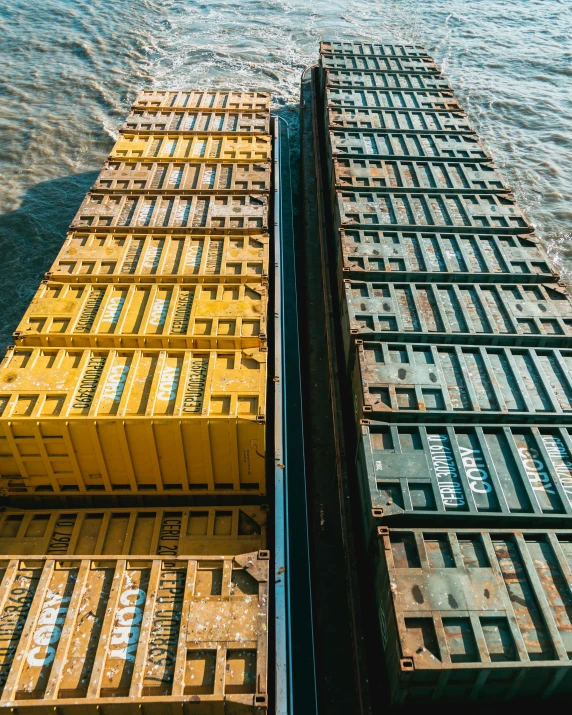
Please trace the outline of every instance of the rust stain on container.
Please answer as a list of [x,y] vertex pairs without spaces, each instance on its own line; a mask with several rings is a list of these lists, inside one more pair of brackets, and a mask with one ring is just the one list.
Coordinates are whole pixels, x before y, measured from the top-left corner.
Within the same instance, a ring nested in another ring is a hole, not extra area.
[[494,340],[495,344],[537,346],[572,347],[572,302],[564,286],[548,284],[497,284],[387,283],[344,281],[345,300],[341,303],[346,357],[350,360],[355,339],[397,340],[410,342],[455,343],[468,342],[468,338],[484,346]]
[[[3,682],[0,699],[1,706],[23,713],[80,712],[94,708],[122,713],[159,712],[185,712],[189,703],[197,713],[210,713],[220,708],[260,714],[267,711],[269,553],[263,550],[249,553],[202,557],[107,557],[103,560],[67,557],[65,561],[37,557],[4,559],[0,585],[8,598],[0,612],[1,631],[11,644],[2,657]],[[18,610],[10,606],[9,594],[18,595]]]
[[128,228],[136,230],[154,229],[170,232],[178,228],[186,228],[194,231],[249,232],[259,233],[268,229],[268,197],[263,194],[240,195],[188,193],[170,195],[167,191],[159,194],[88,193],[71,225],[71,229],[88,227],[95,231],[124,231]]
[[165,284],[102,284],[96,286],[66,283],[43,282],[13,337],[21,345],[67,346],[84,347],[204,348],[215,347],[221,348],[264,347],[266,336],[267,287],[259,283],[234,285],[228,284],[173,285]]
[[266,510],[259,506],[159,508],[102,508],[36,510],[20,511],[11,508],[0,515],[0,555],[92,555],[155,555],[164,557],[187,555],[221,555],[266,549]]
[[[572,667],[568,658],[572,628],[568,613],[571,606],[570,546],[572,530],[451,529],[446,527],[425,529],[387,528],[381,527],[375,549],[375,586],[393,703],[420,703],[444,700],[465,702],[470,699],[489,702],[527,697],[557,698],[569,696],[572,691]],[[440,687],[444,677],[448,679],[447,689]]]
[[406,421],[416,416],[425,422],[452,421],[498,422],[557,423],[570,420],[572,413],[572,351],[565,350],[479,346],[455,346],[370,342],[358,342],[357,357],[354,368],[353,387],[357,420],[366,417],[379,420]]
[[451,231],[431,232],[421,231],[415,232],[360,229],[345,229],[340,232],[339,245],[339,278],[341,282],[349,278],[370,281],[386,281],[392,276],[396,281],[409,280],[413,282],[441,280],[452,280],[461,282],[496,283],[500,279],[517,283],[556,282],[560,278],[552,269],[552,263],[535,235],[482,234],[478,232],[467,234]]
[[270,167],[268,163],[239,163],[175,162],[161,163],[145,161],[108,161],[104,166],[91,192],[113,192],[129,194],[147,193],[151,195],[176,195],[192,192],[212,194],[245,194],[268,193],[270,189]]
[[255,112],[219,109],[215,107],[215,112],[212,108],[200,109],[132,109],[128,115],[121,129],[122,132],[148,132],[153,133],[158,131],[173,132],[185,132],[194,131],[227,134],[235,133],[240,134],[261,133],[270,134],[270,116],[267,111],[261,110]]
[[320,55],[325,57],[330,56],[368,56],[411,60],[411,58],[416,58],[431,65],[435,62],[428,54],[424,46],[416,44],[389,43],[359,42],[342,42],[320,41]]
[[365,132],[375,130],[393,130],[435,132],[459,132],[463,133],[471,132],[472,128],[467,117],[462,111],[434,110],[427,109],[383,108],[351,106],[329,106],[327,110],[327,126],[334,130],[339,129],[350,131],[360,130]]
[[230,111],[253,111],[269,113],[270,107],[270,94],[261,92],[217,91],[204,91],[200,90],[190,91],[142,90],[138,93],[133,105],[133,109],[147,107],[151,108],[196,109],[203,111],[224,109]]
[[99,234],[78,230],[69,234],[47,277],[57,281],[84,283],[208,283],[212,282],[231,283],[247,283],[264,282],[268,281],[269,251],[269,239],[267,234],[239,235],[196,235],[183,232],[164,234],[153,231]]

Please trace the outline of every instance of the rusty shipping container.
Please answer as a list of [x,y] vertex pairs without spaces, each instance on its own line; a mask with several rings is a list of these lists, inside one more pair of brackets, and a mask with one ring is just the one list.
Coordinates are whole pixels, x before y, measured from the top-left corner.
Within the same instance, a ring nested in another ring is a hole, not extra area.
[[205,91],[201,90],[187,91],[141,90],[137,95],[133,103],[132,108],[166,108],[183,109],[219,110],[252,111],[270,113],[270,94],[262,92],[218,91]]
[[412,344],[358,341],[353,378],[354,408],[357,422],[363,418],[393,422],[420,419],[425,423],[470,421],[482,423],[568,423],[572,417],[572,351],[567,350],[506,347]]
[[572,608],[571,530],[452,529],[445,527],[431,529],[381,528],[376,543],[374,574],[378,611],[393,703],[477,702],[488,703],[527,698],[569,698],[572,693],[572,663],[570,659],[572,628],[569,614]]
[[401,280],[441,282],[445,281],[486,283],[491,282],[557,282],[559,277],[538,239],[533,234],[519,235],[443,232],[406,232],[353,229],[340,231],[338,239],[338,263],[340,286],[345,279],[368,281]]
[[97,283],[166,283],[191,282],[252,283],[268,280],[269,260],[269,238],[267,234],[243,235],[198,235],[182,233],[163,234],[154,232],[136,233],[117,233],[99,234],[77,231],[68,234],[61,250],[46,277],[60,282]]
[[139,162],[107,162],[104,165],[91,192],[110,191],[121,193],[145,192],[170,195],[192,191],[220,193],[251,194],[270,192],[270,165],[266,163],[240,164],[193,162],[179,162],[161,163],[145,161]]
[[0,367],[0,488],[4,494],[40,493],[85,494],[93,493],[252,494],[265,494],[266,354],[255,349],[237,351],[86,350],[10,348]]
[[195,131],[213,133],[235,133],[239,134],[260,133],[270,134],[270,115],[268,111],[261,110],[256,112],[223,110],[216,111],[159,109],[131,109],[120,131],[125,132],[149,132],[162,131],[173,132],[177,131],[184,132]]
[[245,161],[271,161],[271,136],[258,134],[246,135],[231,134],[227,135],[192,133],[184,134],[176,133],[171,136],[160,132],[154,135],[125,132],[119,137],[109,156],[109,160],[126,160],[140,159],[160,161],[209,161],[218,160],[230,162]]
[[9,509],[0,515],[0,555],[59,555],[148,555],[153,556],[220,555],[251,552],[266,548],[266,508],[254,505],[250,506],[162,508],[95,508],[39,510],[21,510]]
[[462,193],[434,192],[419,192],[411,189],[394,187],[388,192],[368,190],[357,191],[353,190],[337,191],[334,206],[334,224],[336,229],[359,228],[370,228],[382,230],[416,231],[420,230],[442,232],[449,230],[456,233],[525,234],[532,233],[533,229],[510,193],[480,194],[470,190]]
[[64,562],[45,557],[4,559],[0,588],[3,595],[0,616],[4,646],[0,655],[2,678],[0,706],[17,713],[74,713],[91,712],[159,715],[192,711],[198,713],[228,712],[260,714],[267,711],[269,552],[265,550],[220,556],[139,557],[95,559],[67,557]]
[[441,110],[457,112],[462,111],[458,102],[455,98],[452,90],[434,91],[436,90],[409,91],[401,89],[368,89],[337,87],[327,87],[325,95],[325,114],[326,121],[330,108],[338,111],[342,108],[350,107],[355,108],[389,108],[397,110],[407,109],[414,110]]
[[387,73],[418,74],[439,75],[441,72],[435,61],[428,57],[402,56],[391,56],[355,54],[322,53],[320,57],[320,67],[324,70],[366,70]]
[[88,193],[71,225],[71,229],[88,227],[96,231],[121,230],[128,228],[150,228],[167,231],[179,228],[245,232],[259,232],[268,230],[268,197],[262,194],[238,195],[198,193],[181,194],[177,193],[171,195],[166,191],[159,195],[153,194],[134,195],[118,193]]
[[18,344],[43,346],[107,347],[208,348],[264,347],[266,339],[267,303],[267,287],[261,283],[233,284],[110,284],[86,285],[43,281],[13,336]]
[[479,141],[477,136],[471,133],[426,133],[383,131],[362,132],[329,130],[327,144],[329,165],[332,165],[336,157],[359,157],[390,160],[396,159],[422,161],[434,160],[440,163],[468,163],[469,161],[481,163],[485,160],[490,160],[490,156]]
[[451,133],[455,132],[464,133],[471,132],[472,128],[467,116],[461,111],[449,111],[445,110],[385,108],[334,106],[328,106],[327,111],[327,121],[326,126],[333,130],[356,131],[386,130],[391,131],[413,131],[437,133],[442,132]]
[[481,195],[488,194],[503,194],[508,191],[504,183],[504,178],[495,165],[491,162],[473,163],[452,163],[432,161],[382,160],[351,158],[335,158],[332,167],[332,186],[334,190],[342,191],[352,189],[363,191],[370,189],[380,193],[400,194],[406,191],[426,194],[433,193],[442,193],[459,194],[468,193]]
[[360,55],[393,58],[421,58],[429,64],[433,64],[434,60],[428,55],[424,46],[415,44],[387,43],[359,42],[342,42],[320,41],[320,56],[335,56]]
[[358,446],[357,469],[365,532],[369,540],[375,533],[377,526],[397,524],[431,524],[435,526],[467,526],[467,517],[475,520],[478,527],[508,525],[565,525],[572,514],[572,428],[563,426],[445,424],[380,424],[361,422]]
[[440,74],[394,72],[390,71],[364,70],[333,69],[323,69],[322,80],[326,87],[337,87],[399,89],[411,91],[421,90],[440,91],[446,91],[451,89],[447,80]]
[[356,339],[432,343],[465,343],[509,345],[572,347],[572,302],[566,289],[558,284],[516,284],[372,283],[346,280],[344,284],[345,296],[341,302],[343,333],[346,359],[350,358],[350,347]]

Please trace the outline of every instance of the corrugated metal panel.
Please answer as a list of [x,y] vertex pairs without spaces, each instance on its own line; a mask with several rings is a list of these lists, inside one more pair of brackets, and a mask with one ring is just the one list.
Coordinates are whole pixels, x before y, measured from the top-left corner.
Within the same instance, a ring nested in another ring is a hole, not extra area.
[[184,110],[174,111],[167,109],[156,110],[144,109],[132,109],[126,119],[121,129],[122,132],[163,131],[196,131],[214,133],[269,133],[270,117],[269,112],[261,111],[256,113],[240,111],[194,111]]
[[160,228],[171,229],[181,227],[195,229],[248,230],[259,232],[268,228],[268,197],[263,194],[235,195],[222,194],[171,194],[166,191],[159,195],[154,194],[132,195],[126,194],[88,193],[71,225],[71,229],[85,227],[106,230],[113,228]]
[[196,236],[187,234],[125,233],[97,234],[77,231],[69,234],[47,277],[60,281],[85,283],[176,282],[209,282],[250,283],[267,280],[269,255],[268,250],[269,240],[267,234],[247,235]]
[[270,94],[261,92],[209,91],[198,90],[194,91],[141,90],[137,95],[132,108],[150,107],[181,108],[193,109],[199,108],[203,111],[210,109],[217,109],[265,112],[270,112]]
[[0,616],[5,647],[0,656],[4,675],[0,705],[19,713],[78,713],[95,711],[121,713],[184,713],[190,705],[197,714],[228,711],[263,714],[267,709],[269,552],[259,552],[205,558],[177,557],[170,559],[137,557],[96,560],[71,558],[63,562],[48,558],[4,560],[0,587],[4,595]]
[[420,73],[425,74],[440,74],[440,70],[434,61],[430,57],[390,56],[355,54],[351,55],[345,54],[321,54],[320,65],[325,70],[337,69],[354,70],[368,70],[382,72],[412,74]]
[[191,133],[187,135],[175,134],[171,136],[160,133],[153,135],[126,132],[120,136],[108,157],[113,160],[142,159],[161,161],[169,160],[174,161],[206,161],[219,160],[235,162],[240,161],[269,161],[271,157],[271,140],[269,136],[255,134],[250,136],[236,135],[218,135]]
[[411,133],[373,132],[369,133],[330,131],[328,145],[329,159],[331,163],[336,156],[369,157],[379,159],[394,160],[400,157],[405,157],[415,160],[438,160],[449,163],[456,162],[467,163],[471,161],[481,164],[483,160],[491,159],[479,141],[477,136],[469,133],[465,134],[430,133],[422,134]]
[[328,88],[342,87],[361,88],[402,89],[408,91],[452,91],[447,80],[440,74],[394,72],[381,72],[363,70],[328,69],[323,72],[323,81]]
[[365,131],[379,129],[393,131],[397,130],[406,131],[441,132],[471,132],[472,128],[466,115],[460,111],[433,110],[427,109],[380,109],[360,107],[328,107],[327,125],[334,129],[341,129],[349,131],[361,130]]
[[418,232],[412,233],[356,229],[341,231],[339,235],[340,261],[340,279],[350,278],[372,281],[381,280],[442,281],[446,280],[480,282],[516,281],[547,282],[559,280],[554,272],[550,261],[535,235],[517,236],[499,234],[489,235],[478,233],[471,234]]
[[387,43],[361,42],[336,42],[322,41],[320,44],[320,55],[370,55],[386,57],[407,58],[414,57],[425,58],[428,63],[434,63],[433,59],[427,55],[427,52],[424,46],[415,44]]
[[236,348],[263,346],[266,336],[267,287],[260,284],[230,285],[226,284],[178,285],[159,284],[149,285],[142,284],[82,285],[43,281],[13,337],[21,344],[53,346],[98,347]]
[[524,285],[456,284],[372,283],[345,281],[345,298],[341,305],[347,358],[349,353],[349,340],[354,338],[441,343],[466,343],[544,346],[572,347],[572,302],[564,287],[545,285]]
[[428,519],[434,525],[468,525],[467,517],[478,518],[477,525],[558,523],[572,515],[572,446],[571,431],[568,427],[445,425],[406,424],[402,425],[381,425],[361,423],[357,463],[365,529],[368,538],[374,534],[376,526],[385,523]]
[[477,163],[471,162],[464,163],[460,162],[451,164],[444,161],[433,161],[381,160],[353,158],[335,158],[332,167],[333,186],[341,190],[350,188],[363,190],[369,188],[399,194],[408,189],[419,193],[440,192],[460,193],[464,192],[495,193],[506,192],[504,178],[494,163],[488,162]]
[[134,162],[106,162],[92,190],[108,190],[127,193],[143,191],[162,194],[172,194],[187,191],[193,191],[225,193],[254,193],[270,191],[270,165],[266,163],[252,164],[240,164],[193,162],[178,163]]
[[28,491],[132,493],[138,491],[165,493],[265,493],[265,460],[266,354],[258,351],[56,350],[18,348],[9,350],[0,368],[0,487],[8,494]]
[[419,230],[440,232],[450,230],[459,233],[522,234],[531,233],[533,229],[526,219],[512,195],[507,192],[498,194],[480,194],[470,191],[461,193],[429,192],[393,188],[390,192],[357,191],[353,190],[338,191],[336,195],[334,220],[336,228],[345,229],[355,227],[402,230]]
[[27,511],[9,510],[0,515],[0,555],[148,555],[152,556],[205,555],[220,555],[250,552],[266,548],[266,508],[255,506],[168,508],[60,509]]
[[569,615],[572,605],[571,545],[572,531],[446,529],[383,529],[377,541],[375,565],[375,580],[380,622],[393,702],[422,703],[445,701],[499,702],[521,698],[569,697],[572,692],[572,664],[568,655],[572,650],[572,626]]
[[396,88],[408,90],[431,90],[439,91],[451,89],[448,81],[441,75],[422,73],[382,72],[362,70],[327,69],[324,74],[325,84],[331,87],[355,87]]
[[359,341],[353,380],[355,418],[399,422],[422,419],[424,423],[463,421],[505,423],[512,422],[561,423],[572,418],[572,351],[549,349],[385,343]]
[[325,97],[326,110],[330,106],[334,108],[343,107],[369,107],[373,108],[418,109],[458,111],[463,111],[454,96],[452,91],[410,91],[395,89],[390,90],[372,89],[355,89],[331,87],[327,87]]

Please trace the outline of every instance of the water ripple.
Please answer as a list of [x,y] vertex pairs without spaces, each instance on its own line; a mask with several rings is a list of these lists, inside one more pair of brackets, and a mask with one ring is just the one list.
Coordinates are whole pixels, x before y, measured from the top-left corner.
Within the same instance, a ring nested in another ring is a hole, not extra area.
[[7,343],[44,271],[49,268],[82,197],[109,150],[135,91],[140,87],[227,87],[271,91],[274,102],[295,130],[299,80],[304,67],[316,61],[319,39],[378,39],[386,37],[424,43],[444,68],[473,122],[565,276],[572,279],[572,145],[572,95],[569,79],[572,75],[572,2],[556,0],[529,0],[525,3],[485,0],[470,4],[460,0],[423,0],[258,0],[191,2],[187,0],[114,0],[41,0],[0,0],[1,59],[4,74],[0,78],[0,127],[4,136],[0,148],[0,244],[3,260],[0,270],[0,346]]

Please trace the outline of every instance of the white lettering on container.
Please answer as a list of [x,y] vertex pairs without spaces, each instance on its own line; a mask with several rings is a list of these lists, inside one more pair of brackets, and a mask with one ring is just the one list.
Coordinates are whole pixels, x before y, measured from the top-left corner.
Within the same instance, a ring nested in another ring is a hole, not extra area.
[[559,481],[565,493],[570,504],[572,504],[572,461],[566,446],[560,437],[554,436],[542,435],[542,439]]
[[168,401],[173,400],[176,396],[181,371],[179,367],[164,366],[160,379],[157,392],[157,399],[163,401]]
[[115,365],[112,366],[104,387],[102,391],[102,399],[107,398],[118,402],[121,398],[122,394],[129,371],[129,365]]
[[164,325],[169,305],[169,300],[164,298],[156,298],[153,304],[150,315],[149,320],[149,324],[155,326],[160,326]]
[[59,594],[48,592],[47,600],[43,604],[38,621],[37,627],[32,637],[35,646],[28,651],[27,656],[28,665],[39,667],[50,664],[54,660],[56,652],[55,644],[59,641],[68,608],[61,605],[70,601],[70,597],[63,597]]
[[143,607],[139,607],[146,602],[146,593],[141,589],[127,589],[120,597],[119,601],[123,607],[116,612],[114,621],[116,625],[111,634],[110,646],[120,646],[110,650],[109,657],[135,662],[137,646],[140,633],[140,625],[143,618]]
[[115,324],[118,319],[126,297],[122,295],[120,296],[115,296],[110,298],[105,307],[102,318],[102,322],[105,322]]
[[464,506],[466,503],[457,467],[454,458],[451,447],[447,445],[449,439],[444,435],[428,435],[429,448],[433,467],[437,478],[440,493],[444,507],[457,507]]
[[535,448],[519,448],[518,451],[522,463],[533,490],[542,491],[552,494],[556,493],[553,486],[551,477],[546,470],[544,463],[538,459],[539,453]]

